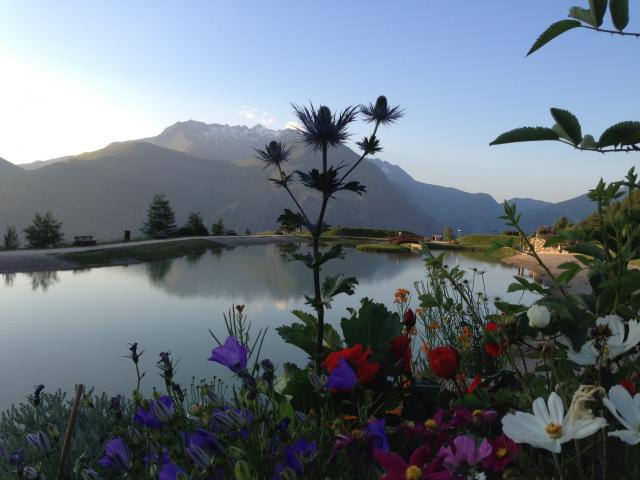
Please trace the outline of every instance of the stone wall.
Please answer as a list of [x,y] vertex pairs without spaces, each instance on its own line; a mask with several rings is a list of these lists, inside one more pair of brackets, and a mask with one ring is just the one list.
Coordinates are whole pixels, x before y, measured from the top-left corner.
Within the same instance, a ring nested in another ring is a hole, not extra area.
[[530,240],[533,245],[536,253],[545,253],[554,254],[563,253],[563,249],[560,245],[552,247],[544,247],[545,242],[550,237],[539,236],[535,236]]

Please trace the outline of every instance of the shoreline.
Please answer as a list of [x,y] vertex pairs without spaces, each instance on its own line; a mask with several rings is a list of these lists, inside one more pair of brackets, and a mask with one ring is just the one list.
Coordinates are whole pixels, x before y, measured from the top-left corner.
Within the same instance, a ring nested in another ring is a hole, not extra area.
[[108,261],[92,263],[63,259],[65,255],[72,254],[124,249],[140,246],[165,244],[170,243],[195,241],[211,243],[211,248],[245,246],[278,243],[287,243],[304,241],[298,237],[285,235],[259,235],[255,236],[226,236],[188,237],[154,240],[135,241],[80,247],[66,247],[51,249],[18,250],[0,251],[0,274],[21,273],[30,273],[44,271],[57,271],[127,265],[141,263],[149,260],[137,260],[133,258],[125,258]]
[[[552,283],[547,273],[538,263],[535,258],[527,254],[521,253],[516,254],[499,260],[504,264],[515,267],[524,268],[534,273],[535,278],[540,280],[544,285],[548,286]],[[538,255],[555,277],[564,271],[558,267],[565,262],[573,262],[578,263],[574,256],[569,253],[538,253]],[[585,271],[580,271],[572,280],[568,286],[568,290],[572,293],[591,293],[591,288]]]

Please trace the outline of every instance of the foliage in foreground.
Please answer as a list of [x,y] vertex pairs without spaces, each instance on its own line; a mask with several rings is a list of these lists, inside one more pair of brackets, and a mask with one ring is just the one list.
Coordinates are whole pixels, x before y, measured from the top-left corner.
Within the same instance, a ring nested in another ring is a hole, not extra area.
[[[358,308],[348,310],[336,329],[325,323],[319,374],[313,365],[275,364],[260,355],[266,331],[253,332],[240,305],[226,316],[226,337],[216,337],[209,360],[226,366],[235,379],[226,391],[219,380],[201,381],[185,389],[175,383],[176,366],[169,352],[160,352],[156,365],[165,384],[148,399],[141,394],[143,356],[138,344],[130,344],[129,355],[139,377],[131,399],[84,396],[69,459],[62,470],[62,478],[79,479],[328,479],[378,479],[637,478],[640,472],[637,450],[640,439],[640,404],[638,365],[640,272],[627,268],[629,260],[640,258],[640,225],[618,205],[622,192],[640,188],[633,170],[624,181],[598,185],[590,194],[602,216],[602,228],[594,232],[567,229],[547,242],[570,241],[579,263],[567,264],[549,287],[516,277],[508,292],[526,294],[528,298],[489,298],[484,291],[484,273],[446,266],[446,257],[425,252],[426,280],[416,282],[412,290],[398,289],[392,299],[396,311],[365,297]],[[56,478],[68,411],[60,394],[46,395],[39,386],[28,403],[3,415],[0,424],[2,478]],[[284,341],[306,352],[310,360],[317,359],[317,319],[311,312],[295,311],[296,322],[276,329]],[[572,294],[568,285],[579,269],[586,269],[592,293]],[[514,207],[505,204],[505,220],[527,242]]]

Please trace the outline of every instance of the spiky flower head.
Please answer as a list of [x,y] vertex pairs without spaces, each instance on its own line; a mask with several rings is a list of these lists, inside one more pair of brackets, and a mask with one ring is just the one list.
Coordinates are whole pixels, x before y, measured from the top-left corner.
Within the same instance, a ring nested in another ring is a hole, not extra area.
[[255,149],[257,158],[261,160],[265,163],[264,168],[272,166],[278,167],[289,159],[291,153],[291,149],[281,142],[272,141],[262,149]]
[[293,110],[301,125],[300,127],[295,127],[297,131],[303,138],[303,142],[315,149],[320,149],[326,146],[330,146],[334,147],[346,142],[350,135],[347,129],[349,124],[353,122],[356,118],[358,113],[358,107],[349,106],[337,115],[325,106],[320,106],[317,110],[311,103],[309,107],[292,104]]
[[399,107],[400,106],[389,107],[386,97],[381,95],[377,99],[375,104],[363,105],[360,107],[360,111],[364,117],[365,120],[369,122],[377,122],[384,125],[390,124],[404,116],[404,110]]

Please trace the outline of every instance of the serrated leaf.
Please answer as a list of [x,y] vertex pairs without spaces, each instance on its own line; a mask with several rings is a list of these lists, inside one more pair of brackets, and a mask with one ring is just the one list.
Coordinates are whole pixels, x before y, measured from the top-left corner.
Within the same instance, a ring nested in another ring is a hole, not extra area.
[[585,8],[577,7],[571,7],[569,11],[569,17],[574,18],[590,25],[596,27],[595,21],[590,10]]
[[326,308],[330,308],[334,296],[344,293],[348,295],[354,295],[354,286],[358,284],[356,277],[345,277],[342,275],[335,275],[333,276],[328,276],[325,278],[321,287],[321,292],[322,302]]
[[607,9],[607,5],[608,1],[606,0],[589,0],[590,9],[594,21],[597,27],[601,26]]
[[598,143],[597,143],[592,135],[586,134],[583,138],[581,143],[580,144],[580,148],[587,149],[594,149],[598,147]]
[[390,340],[400,334],[402,329],[402,324],[398,314],[388,310],[384,304],[374,302],[367,298],[362,298],[360,308],[357,312],[353,312],[350,318],[342,318],[341,322],[341,326],[345,342],[347,346],[352,347],[357,344],[362,344],[366,350],[371,349],[375,359],[380,359],[385,357],[390,348]]
[[558,125],[574,145],[578,145],[582,140],[581,126],[577,118],[569,111],[557,108],[550,108],[551,114]]
[[624,121],[616,124],[610,127],[602,133],[598,143],[599,147],[602,148],[609,146],[619,146],[632,145],[640,143],[640,122],[636,121]]
[[628,0],[610,0],[610,12],[613,24],[618,31],[623,31],[628,24],[629,20],[629,5]]
[[562,34],[570,30],[581,26],[580,22],[576,20],[562,20],[552,24],[542,33],[534,43],[528,52],[527,56],[533,53],[552,40]]
[[495,140],[490,143],[490,145],[495,145],[512,143],[534,141],[559,140],[560,137],[557,132],[550,128],[540,127],[522,127],[504,133],[498,136]]

